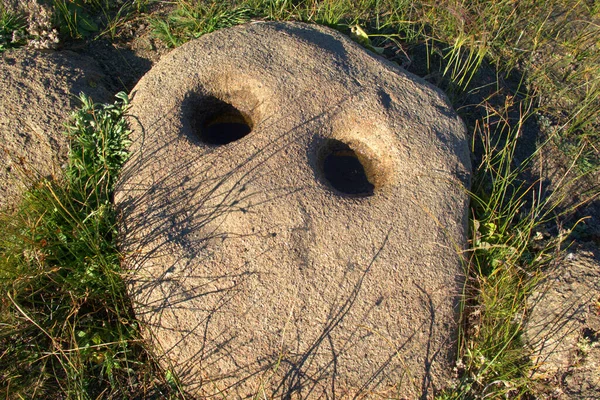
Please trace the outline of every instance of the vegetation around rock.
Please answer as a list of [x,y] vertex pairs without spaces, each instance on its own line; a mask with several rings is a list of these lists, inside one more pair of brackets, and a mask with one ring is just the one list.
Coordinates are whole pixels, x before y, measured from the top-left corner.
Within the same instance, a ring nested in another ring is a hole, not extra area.
[[[531,380],[537,366],[523,335],[529,312],[527,301],[549,266],[560,267],[565,247],[575,250],[581,241],[598,247],[598,170],[600,163],[600,27],[598,2],[544,1],[405,2],[388,0],[344,1],[238,0],[233,2],[180,0],[173,2],[149,1],[55,0],[51,2],[7,1],[0,5],[0,53],[21,46],[43,46],[81,51],[102,41],[146,55],[160,53],[212,30],[254,20],[295,20],[331,26],[354,37],[357,41],[444,89],[471,132],[475,174],[472,192],[470,248],[465,254],[468,277],[460,310],[461,328],[456,373],[460,383],[437,394],[443,399],[554,396],[561,399],[570,394],[569,379],[557,380],[562,393],[543,391],[544,381]],[[1,212],[0,258],[0,391],[10,398],[185,397],[171,371],[159,371],[152,360],[152,351],[143,345],[125,293],[116,242],[115,217],[111,202],[111,184],[126,153],[125,98],[115,105],[93,105],[85,98],[70,127],[75,142],[64,178],[34,183],[17,212]],[[587,327],[579,335],[586,348],[577,362],[585,363],[585,355],[598,346],[598,333]],[[28,12],[29,3],[45,8],[50,14]],[[598,388],[589,386],[581,396],[598,397]]]

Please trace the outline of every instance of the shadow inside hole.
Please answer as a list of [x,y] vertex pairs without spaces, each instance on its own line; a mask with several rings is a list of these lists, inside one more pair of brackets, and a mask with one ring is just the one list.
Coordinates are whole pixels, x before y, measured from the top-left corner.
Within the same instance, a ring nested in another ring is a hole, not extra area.
[[193,129],[202,143],[213,145],[225,145],[236,141],[248,135],[252,130],[252,122],[249,117],[230,104],[215,97],[210,96],[200,99],[191,112],[191,122]]
[[213,145],[224,145],[238,140],[249,134],[251,132],[251,128],[242,117],[235,115],[220,115],[214,120],[210,121],[205,124],[200,133],[200,137],[203,142]]
[[364,167],[356,154],[349,146],[342,142],[332,139],[327,142],[323,155],[322,168],[323,174],[327,182],[336,190],[344,194],[364,197],[374,195],[374,185],[369,181]]

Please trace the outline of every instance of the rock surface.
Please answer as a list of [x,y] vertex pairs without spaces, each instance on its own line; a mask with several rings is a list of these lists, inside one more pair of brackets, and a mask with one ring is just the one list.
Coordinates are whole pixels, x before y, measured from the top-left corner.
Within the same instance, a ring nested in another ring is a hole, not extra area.
[[70,112],[80,104],[76,98],[81,91],[91,96],[96,101],[111,101],[111,93],[103,87],[103,76],[91,59],[69,52],[44,52],[28,50],[4,52],[0,60],[0,126],[0,208],[14,203],[25,187],[27,182],[31,183],[41,176],[53,175],[58,172],[67,155],[68,143],[63,126],[68,120]]
[[596,246],[588,245],[578,251],[568,253],[565,259],[558,263],[557,267],[548,273],[530,300],[532,309],[526,329],[529,345],[533,348],[535,356],[532,361],[536,367],[534,377],[541,382],[540,391],[544,397],[559,399],[597,399],[600,395],[600,256]]
[[455,347],[457,302],[464,281],[460,253],[465,246],[470,158],[464,127],[441,92],[330,29],[297,23],[255,23],[211,33],[164,56],[134,88],[130,120],[133,131],[132,157],[125,167],[114,199],[122,214],[123,247],[131,273],[129,287],[137,314],[162,355],[161,362],[180,377],[186,390],[201,396],[218,395],[233,399],[265,395],[269,398],[428,397],[451,381],[451,362]]

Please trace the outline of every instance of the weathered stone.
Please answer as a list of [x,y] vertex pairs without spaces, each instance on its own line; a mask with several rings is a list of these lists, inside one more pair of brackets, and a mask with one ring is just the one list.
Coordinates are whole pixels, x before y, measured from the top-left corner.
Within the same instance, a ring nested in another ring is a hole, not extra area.
[[0,60],[0,133],[0,208],[13,204],[25,187],[25,182],[31,182],[40,177],[56,174],[66,157],[68,149],[68,139],[62,132],[71,112],[79,103],[75,96],[84,91],[98,101],[110,101],[110,93],[103,87],[103,76],[91,59],[69,52],[43,52],[27,50],[5,52]]
[[600,394],[600,266],[597,246],[589,245],[577,251],[570,253],[551,270],[540,284],[529,302],[531,310],[526,329],[527,340],[533,351],[534,378],[550,385],[539,385],[539,391],[550,397],[558,399],[596,399]]
[[130,270],[130,288],[136,311],[162,354],[163,365],[177,373],[188,390],[202,396],[220,394],[230,399],[264,394],[269,398],[320,398],[362,396],[427,397],[451,381],[451,358],[455,349],[456,307],[463,280],[460,252],[465,246],[470,159],[464,127],[440,91],[330,29],[297,23],[256,23],[211,33],[170,53],[144,76],[133,91],[131,117],[134,145],[115,197],[122,214],[123,245]]

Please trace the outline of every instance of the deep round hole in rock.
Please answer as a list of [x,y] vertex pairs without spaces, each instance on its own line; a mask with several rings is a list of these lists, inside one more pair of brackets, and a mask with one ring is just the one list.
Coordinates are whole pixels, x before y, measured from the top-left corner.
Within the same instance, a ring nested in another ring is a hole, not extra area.
[[214,145],[225,145],[236,141],[248,135],[252,130],[252,122],[247,116],[230,104],[214,98],[209,101],[209,105],[206,110],[201,111],[201,122],[199,125],[198,133],[201,141],[207,144]]
[[321,166],[323,175],[326,181],[337,191],[347,195],[364,197],[374,195],[374,186],[369,180],[365,169],[358,156],[348,145],[340,141],[333,139],[329,139],[326,143],[322,152],[321,160]]

